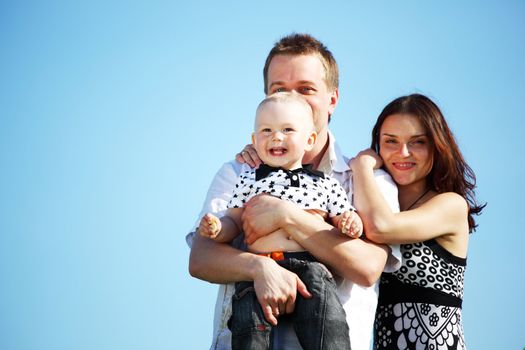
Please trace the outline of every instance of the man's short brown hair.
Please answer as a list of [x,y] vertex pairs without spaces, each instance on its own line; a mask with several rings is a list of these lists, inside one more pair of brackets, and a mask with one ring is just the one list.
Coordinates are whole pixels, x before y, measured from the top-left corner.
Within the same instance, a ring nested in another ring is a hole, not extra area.
[[264,78],[264,90],[265,94],[268,94],[268,71],[270,63],[274,56],[279,55],[288,55],[292,56],[307,55],[318,55],[325,69],[325,82],[329,90],[333,91],[339,87],[339,73],[337,64],[332,54],[323,43],[308,34],[301,34],[293,33],[282,38],[276,43],[268,55],[265,64],[263,72]]

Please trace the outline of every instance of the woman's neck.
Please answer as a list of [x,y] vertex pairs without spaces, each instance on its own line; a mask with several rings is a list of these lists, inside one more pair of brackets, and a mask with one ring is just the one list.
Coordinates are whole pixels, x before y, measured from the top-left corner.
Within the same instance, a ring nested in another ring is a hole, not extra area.
[[429,190],[429,187],[425,180],[408,185],[398,186],[398,196],[400,208],[401,211],[412,209],[425,201],[425,197]]

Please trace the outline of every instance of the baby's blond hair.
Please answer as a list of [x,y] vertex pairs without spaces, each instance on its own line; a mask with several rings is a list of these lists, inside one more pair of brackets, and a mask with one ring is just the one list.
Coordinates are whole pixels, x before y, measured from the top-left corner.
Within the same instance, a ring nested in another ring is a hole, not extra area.
[[262,100],[258,106],[256,112],[256,116],[268,103],[294,103],[304,108],[312,119],[313,124],[313,111],[311,107],[303,96],[294,92],[279,92],[271,95]]
[[308,109],[312,112],[311,106],[307,102],[302,96],[296,93],[290,92],[279,92],[271,95],[262,100],[258,106],[257,111],[262,107],[268,103],[275,102],[296,102],[302,105]]

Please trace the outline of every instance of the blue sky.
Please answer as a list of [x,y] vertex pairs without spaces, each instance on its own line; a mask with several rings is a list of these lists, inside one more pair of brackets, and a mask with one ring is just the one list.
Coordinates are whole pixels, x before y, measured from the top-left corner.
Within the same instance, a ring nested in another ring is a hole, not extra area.
[[210,343],[216,286],[191,278],[187,272],[188,250],[183,237],[196,220],[209,183],[219,166],[249,142],[254,111],[263,96],[262,69],[267,52],[276,40],[291,32],[309,32],[323,41],[334,53],[341,70],[340,102],[330,125],[345,153],[352,155],[369,144],[371,127],[382,107],[395,97],[414,92],[426,93],[440,105],[469,163],[478,176],[478,198],[488,204],[470,244],[464,303],[464,321],[467,343],[471,349],[521,349],[525,347],[522,255],[524,243],[521,176],[524,172],[522,135],[525,67],[525,4],[521,1],[358,1],[268,1],[264,3],[195,1],[92,1],[86,2],[48,1],[0,2],[0,349],[205,349]]

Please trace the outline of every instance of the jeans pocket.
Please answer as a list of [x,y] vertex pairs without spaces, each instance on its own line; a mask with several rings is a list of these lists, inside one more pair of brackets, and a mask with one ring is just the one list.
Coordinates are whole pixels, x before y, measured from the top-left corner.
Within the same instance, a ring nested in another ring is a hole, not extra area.
[[232,349],[268,349],[270,342],[271,325],[265,319],[260,305],[257,299],[252,282],[240,282],[236,284],[236,291],[232,299],[232,314],[228,322],[228,326],[232,333]]
[[253,282],[245,281],[241,281],[243,282],[237,282],[235,285],[235,291],[233,296],[232,299],[236,299],[238,300],[242,298],[247,294],[251,292],[255,293]]
[[235,293],[232,298],[232,314],[228,323],[228,325],[231,331],[238,334],[253,331],[251,330],[262,331],[270,330],[270,324],[265,319],[254,289],[253,282],[240,282],[236,284]]

